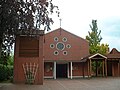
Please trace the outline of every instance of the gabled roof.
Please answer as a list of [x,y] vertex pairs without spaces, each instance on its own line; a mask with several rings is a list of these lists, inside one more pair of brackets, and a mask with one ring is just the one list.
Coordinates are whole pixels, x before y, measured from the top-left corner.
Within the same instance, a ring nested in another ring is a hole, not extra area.
[[108,59],[120,59],[120,52],[115,48],[113,48],[109,54],[107,54]]
[[88,42],[87,40],[83,38],[72,33],[62,28],[57,28],[59,29],[56,29],[50,32],[46,33],[46,35],[52,33],[56,32],[60,32],[62,35],[62,32],[66,32],[72,35],[85,41]]
[[94,55],[89,55],[85,57],[82,59],[81,58],[81,62],[85,62],[90,59],[94,59],[94,57],[98,57],[98,56],[103,58],[111,60],[112,58],[112,60],[116,59],[120,59],[120,52],[115,48],[113,48],[110,53],[105,56],[99,53],[93,54]]
[[109,54],[107,55],[108,59],[120,59],[120,54]]
[[99,53],[97,53],[93,55],[88,58],[91,59],[97,56],[99,56],[106,59],[107,57]]
[[120,54],[120,52],[115,48],[113,48],[110,53],[111,54]]
[[81,62],[86,62],[88,60],[93,58],[93,60],[95,56],[96,57],[101,58],[99,57],[107,59],[107,57],[99,53],[95,53],[97,54],[89,55],[87,56],[82,59]]

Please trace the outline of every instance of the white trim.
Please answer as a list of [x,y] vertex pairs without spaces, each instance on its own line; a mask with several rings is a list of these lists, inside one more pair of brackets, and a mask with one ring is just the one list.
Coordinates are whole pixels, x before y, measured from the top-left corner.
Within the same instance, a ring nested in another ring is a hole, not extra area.
[[[67,39],[68,38],[64,37],[62,39],[63,42],[67,42]],[[65,38],[66,40],[64,40]]]
[[[66,55],[69,53],[67,51],[63,51],[63,55]],[[67,54],[65,54],[65,53],[66,53]]]
[[[53,79],[55,77],[51,76],[44,76],[44,79]],[[72,78],[83,78],[83,76],[76,76],[72,76]],[[84,76],[86,78],[88,78],[88,76]],[[67,77],[70,78],[70,76]]]
[[96,56],[97,55],[99,55],[104,58],[108,58],[107,57],[99,53],[97,53],[93,55],[88,58],[90,59]]
[[[56,49],[61,51],[65,49],[65,44],[63,42],[59,42],[56,44]],[[64,48],[63,46],[63,49],[59,49],[57,46],[59,43],[63,44]]]
[[[71,76],[74,78],[82,78],[84,77],[82,76]],[[88,78],[88,76],[83,76],[86,78]],[[69,76],[69,78],[70,78],[70,77]]]
[[[54,37],[54,41],[57,42],[59,41],[59,38],[58,37]],[[56,39],[57,39],[57,40],[56,41]]]
[[71,70],[70,71],[71,75],[70,77],[72,80],[72,70],[73,70],[72,66],[72,62],[70,62],[70,66]]
[[70,46],[72,45],[68,44],[67,43],[66,48],[70,49],[72,47]]
[[[56,46],[53,44],[50,44],[50,48],[53,48]],[[53,45],[53,47],[51,46]]]
[[69,62],[67,65],[67,76],[69,79]]
[[[57,50],[55,51],[54,52],[54,55],[59,55],[59,53]],[[55,54],[56,53],[57,51],[57,54]]]
[[45,79],[53,78],[53,76],[44,76],[44,80]]
[[54,67],[53,76],[55,80],[56,78],[56,62],[54,62]]

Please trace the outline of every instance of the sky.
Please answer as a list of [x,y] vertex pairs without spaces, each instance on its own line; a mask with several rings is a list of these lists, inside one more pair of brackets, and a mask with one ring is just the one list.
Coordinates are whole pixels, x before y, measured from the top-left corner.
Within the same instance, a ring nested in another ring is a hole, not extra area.
[[98,29],[101,30],[101,35],[103,39],[102,39],[101,43],[109,44],[110,50],[113,48],[117,48],[120,52],[120,7],[119,0],[53,0],[53,4],[57,5],[59,7],[60,11],[60,17],[56,17],[58,16],[55,14],[52,15],[53,21],[54,19],[54,23],[51,27],[52,30],[51,31],[56,29],[60,27],[60,20],[58,19],[62,19],[61,23],[61,27],[66,30],[74,34],[83,38],[85,38],[87,34],[88,36],[88,31],[91,31],[89,26],[94,18],[94,20],[97,20]]

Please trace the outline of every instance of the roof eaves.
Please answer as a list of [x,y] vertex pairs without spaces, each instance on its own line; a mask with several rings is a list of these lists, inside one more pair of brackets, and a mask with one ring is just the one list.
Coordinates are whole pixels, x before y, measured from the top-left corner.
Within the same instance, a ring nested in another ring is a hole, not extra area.
[[102,57],[107,59],[107,57],[99,53],[97,53],[93,55],[88,58],[90,59],[98,55]]

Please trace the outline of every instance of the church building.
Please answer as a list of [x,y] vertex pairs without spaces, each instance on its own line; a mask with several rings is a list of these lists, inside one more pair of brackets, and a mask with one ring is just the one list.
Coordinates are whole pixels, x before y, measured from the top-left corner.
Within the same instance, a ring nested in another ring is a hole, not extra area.
[[[26,83],[39,84],[43,84],[44,79],[47,78],[57,79],[60,78],[69,78],[67,79],[79,78],[83,77],[84,78],[89,78],[93,76],[120,76],[120,52],[118,51],[114,48],[109,54],[105,55],[104,55],[97,53],[93,55],[90,55],[89,50],[89,42],[84,39],[69,32],[61,28],[59,28],[55,30],[46,34],[45,35],[43,31],[38,32],[41,33],[33,38],[34,35],[28,36],[23,35],[19,36],[16,37],[15,45],[14,64],[14,83]],[[93,62],[97,64],[94,69],[92,64]],[[101,68],[99,68],[99,62],[101,62]],[[93,68],[94,70],[94,72],[93,73]]]
[[[44,78],[54,78],[54,79],[62,77],[68,78],[79,77],[83,76],[83,63],[80,62],[82,58],[89,55],[89,42],[84,39],[69,32],[64,30],[65,29],[60,28],[58,29],[46,34],[45,36],[44,53],[45,58],[44,59]],[[85,76],[87,76],[87,67],[86,69],[87,64],[85,64]]]

